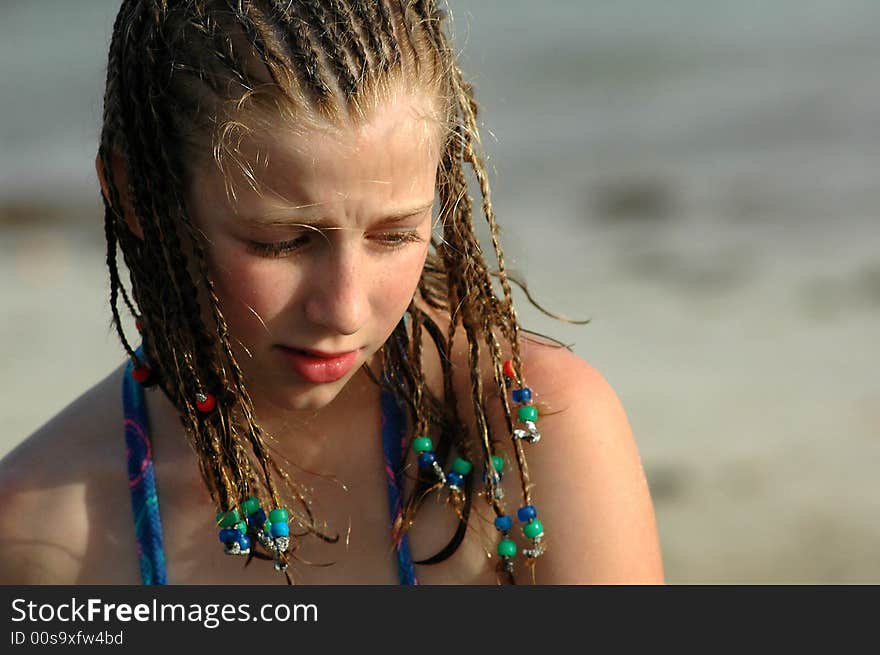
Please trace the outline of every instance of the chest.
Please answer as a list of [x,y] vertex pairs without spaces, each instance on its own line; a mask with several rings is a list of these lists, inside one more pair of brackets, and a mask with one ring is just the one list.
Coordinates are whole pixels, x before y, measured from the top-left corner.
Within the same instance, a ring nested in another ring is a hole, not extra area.
[[[336,541],[331,544],[311,534],[297,539],[290,570],[295,584],[366,584],[399,585],[397,558],[392,546],[389,500],[382,441],[381,411],[374,414],[359,418],[356,433],[348,423],[337,425],[333,437],[342,445],[352,433],[374,446],[359,450],[357,458],[337,467],[288,467],[289,472],[304,486],[319,531]],[[184,439],[175,426],[158,422],[154,427],[154,463],[168,579],[171,584],[285,584],[285,578],[267,561],[254,559],[245,567],[246,557],[227,556],[217,537],[217,529],[213,521],[214,505],[196,472],[199,468],[194,454],[183,457],[160,447],[171,439]],[[490,517],[479,517],[476,506],[463,542],[452,557],[437,565],[418,565],[414,568],[420,584],[493,584],[497,581],[488,554],[494,550]],[[408,537],[414,561],[432,556],[447,544],[457,529],[457,516],[448,502],[446,490],[427,498]],[[133,546],[123,558],[119,571],[125,575],[124,584],[136,583],[137,561]],[[407,476],[416,470],[413,455],[408,453]],[[120,512],[131,531],[130,510]]]

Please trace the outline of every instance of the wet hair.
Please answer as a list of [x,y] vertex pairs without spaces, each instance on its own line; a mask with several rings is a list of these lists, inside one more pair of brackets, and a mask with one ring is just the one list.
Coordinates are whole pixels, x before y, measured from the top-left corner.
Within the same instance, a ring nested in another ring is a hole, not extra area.
[[[115,21],[109,53],[100,156],[106,183],[105,228],[113,321],[123,346],[136,365],[150,365],[156,381],[175,407],[199,459],[201,475],[219,511],[227,512],[253,494],[264,507],[289,507],[297,528],[331,542],[336,539],[319,529],[304,489],[270,451],[271,438],[256,421],[254,408],[207,262],[208,245],[189,215],[186,199],[193,168],[215,160],[228,176],[232,164],[255,186],[260,178],[237,148],[244,139],[285,119],[291,126],[363,121],[393,89],[424,90],[439,100],[438,119],[443,131],[436,189],[442,235],[433,237],[417,291],[428,306],[449,313],[451,320],[446,333],[412,302],[409,327],[402,320],[382,348],[383,374],[374,382],[391,389],[410,414],[411,435],[432,435],[438,462],[443,466],[457,455],[474,463],[474,472],[451,497],[460,520],[446,547],[421,563],[436,563],[449,557],[463,540],[474,495],[481,495],[497,517],[508,514],[492,460],[498,440],[487,420],[486,392],[497,393],[503,407],[508,439],[514,427],[508,383],[524,387],[518,325],[481,150],[473,88],[464,79],[444,27],[445,14],[430,0],[124,0]],[[450,365],[454,337],[462,328],[466,339],[474,424],[467,426],[459,415]],[[422,473],[395,526],[398,539],[409,529],[425,497],[444,486],[431,471]],[[426,386],[422,362],[423,330],[438,349],[443,370],[443,396],[439,398]],[[479,189],[481,213],[487,224],[498,270],[489,270],[475,230],[469,180]],[[120,316],[121,303],[142,323],[145,362],[127,340]],[[521,440],[514,440],[514,453],[522,487],[522,505],[531,505],[529,477]],[[120,200],[125,192],[144,235],[142,239],[127,229]],[[487,352],[493,366],[495,389],[485,390],[479,364]],[[197,395],[210,392],[217,398],[216,410],[205,416],[197,407]],[[504,380],[502,342],[510,345],[514,380]],[[113,157],[123,161],[128,188],[122,190],[113,176]],[[117,249],[130,272],[131,296],[120,278]],[[510,566],[498,568],[503,579],[514,582]],[[484,493],[475,494],[475,480],[484,480]]]

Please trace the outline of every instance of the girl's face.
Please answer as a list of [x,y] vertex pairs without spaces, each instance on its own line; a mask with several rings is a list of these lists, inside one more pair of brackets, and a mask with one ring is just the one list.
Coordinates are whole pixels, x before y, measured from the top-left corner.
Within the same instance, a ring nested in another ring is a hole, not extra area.
[[[252,396],[259,407],[263,399],[282,410],[316,410],[328,405],[389,336],[412,300],[424,265],[431,234],[440,129],[419,115],[420,103],[410,98],[390,102],[361,126],[342,128],[310,129],[300,134],[281,130],[270,139],[246,144],[262,192],[256,192],[239,176],[234,182],[235,200],[228,198],[221,173],[213,166],[196,174],[190,201],[193,220],[209,241],[208,256],[221,306]],[[314,357],[316,350],[325,355],[345,353],[341,358]]]

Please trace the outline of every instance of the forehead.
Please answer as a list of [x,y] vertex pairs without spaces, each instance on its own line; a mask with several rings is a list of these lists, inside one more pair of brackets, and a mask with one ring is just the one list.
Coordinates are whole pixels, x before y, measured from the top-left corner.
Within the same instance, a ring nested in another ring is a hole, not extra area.
[[226,200],[234,212],[247,216],[256,212],[264,216],[296,210],[301,212],[346,202],[402,202],[414,196],[431,200],[444,130],[431,101],[427,97],[401,94],[382,103],[364,119],[343,124],[299,124],[279,121],[277,130],[266,131],[243,138],[233,151],[227,151],[221,155],[220,166],[204,171],[201,182],[214,188],[209,193],[223,189]]

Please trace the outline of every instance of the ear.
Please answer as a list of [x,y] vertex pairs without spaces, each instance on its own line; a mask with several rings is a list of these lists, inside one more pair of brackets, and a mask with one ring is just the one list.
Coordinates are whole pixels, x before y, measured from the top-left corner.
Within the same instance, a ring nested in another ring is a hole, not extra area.
[[[112,175],[115,183],[124,218],[130,232],[143,241],[144,235],[138,220],[134,212],[128,192],[128,181],[124,163],[120,155],[114,151],[111,156]],[[109,186],[104,171],[103,163],[99,152],[96,158],[95,163],[97,175],[101,186],[102,193],[108,203],[112,204],[109,192]]]

